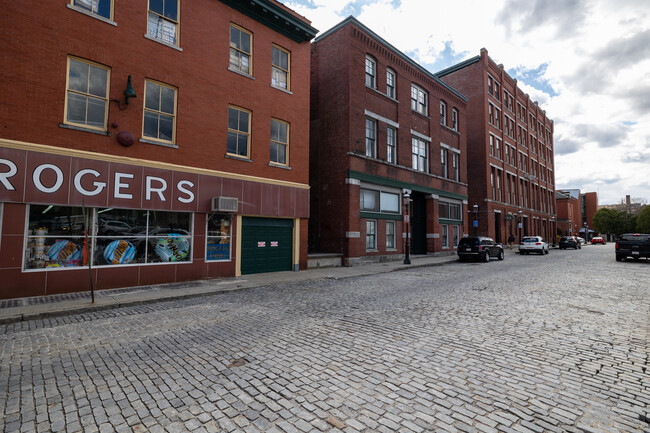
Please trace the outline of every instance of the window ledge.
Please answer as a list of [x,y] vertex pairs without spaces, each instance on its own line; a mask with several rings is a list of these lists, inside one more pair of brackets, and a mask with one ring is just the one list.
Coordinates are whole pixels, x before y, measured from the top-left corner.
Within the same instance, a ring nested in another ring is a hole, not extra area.
[[422,113],[418,111],[414,110],[411,107],[411,112],[416,114],[429,120],[430,122],[431,118],[429,116]]
[[286,165],[276,164],[272,162],[271,161],[268,165],[271,167],[273,167],[287,170],[291,170],[291,167]]
[[160,44],[176,50],[181,52],[184,50],[183,49],[175,45],[166,42],[154,37],[150,36],[150,35],[145,33],[144,36],[145,38]]
[[94,14],[93,14],[82,8],[75,6],[71,4],[67,4],[67,7],[70,9],[88,16],[94,18],[111,25],[116,26],[118,26],[116,22],[104,17]]
[[449,127],[446,125],[441,124],[442,127],[447,130],[453,133],[460,135],[460,133],[458,129],[454,129]]
[[236,160],[244,162],[252,163],[254,161],[249,158],[241,156],[239,156],[231,154],[225,154],[224,157],[230,159]]
[[170,148],[178,148],[178,145],[175,144],[162,142],[154,140],[141,137],[138,141],[144,143],[150,144],[157,145]]
[[[272,84],[271,83],[270,87],[288,94],[293,95],[293,92],[290,91],[281,87],[275,86]],[[235,72],[237,71],[232,71]]]
[[376,88],[371,87],[366,85],[366,88],[375,92],[376,93],[393,102],[398,103],[398,100],[389,96],[385,93],[381,91]]
[[251,75],[243,73],[243,72],[237,70],[230,67],[227,68],[227,69],[232,72],[249,79],[254,80],[255,80],[255,77]]
[[59,127],[67,129],[74,130],[82,132],[86,132],[105,136],[111,136],[111,132],[98,130],[84,127],[80,126],[72,125],[63,123],[59,123]]

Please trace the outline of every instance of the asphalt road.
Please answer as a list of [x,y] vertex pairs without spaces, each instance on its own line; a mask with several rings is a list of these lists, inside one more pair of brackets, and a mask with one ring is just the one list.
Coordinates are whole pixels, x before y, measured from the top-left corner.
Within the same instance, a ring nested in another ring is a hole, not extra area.
[[507,254],[506,260],[487,263],[458,263],[367,277],[325,280],[226,293],[222,295],[0,325],[0,431],[11,432],[170,432],[308,432],[312,431],[377,432],[467,431],[471,432],[650,432],[650,261],[615,263],[613,244],[566,251],[554,250],[547,256]]

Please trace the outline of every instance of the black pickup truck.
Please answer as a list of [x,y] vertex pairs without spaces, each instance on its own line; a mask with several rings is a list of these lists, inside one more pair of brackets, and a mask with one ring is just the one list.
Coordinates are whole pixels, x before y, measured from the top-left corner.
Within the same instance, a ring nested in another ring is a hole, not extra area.
[[636,260],[642,257],[650,258],[650,234],[635,234],[630,233],[621,235],[616,243],[615,247],[616,261],[621,261],[628,257],[631,257]]

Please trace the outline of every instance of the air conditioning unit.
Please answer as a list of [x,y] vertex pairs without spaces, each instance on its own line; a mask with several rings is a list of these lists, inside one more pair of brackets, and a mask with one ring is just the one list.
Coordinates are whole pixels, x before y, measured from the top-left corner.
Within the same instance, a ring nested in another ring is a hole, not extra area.
[[236,213],[238,210],[238,198],[224,197],[213,197],[211,201],[211,212],[227,212]]

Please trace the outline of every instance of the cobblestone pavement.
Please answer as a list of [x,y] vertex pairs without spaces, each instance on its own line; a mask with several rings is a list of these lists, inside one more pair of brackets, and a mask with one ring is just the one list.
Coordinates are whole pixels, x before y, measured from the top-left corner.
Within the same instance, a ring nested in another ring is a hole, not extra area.
[[11,432],[308,432],[620,432],[650,432],[650,384],[648,368],[650,348],[650,262],[615,262],[612,245],[586,247],[578,251],[553,251],[547,256],[508,255],[503,262],[452,264],[369,277],[323,280],[235,292],[212,296],[0,325],[0,431]]

